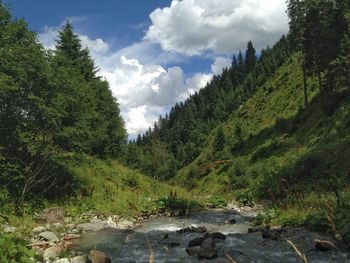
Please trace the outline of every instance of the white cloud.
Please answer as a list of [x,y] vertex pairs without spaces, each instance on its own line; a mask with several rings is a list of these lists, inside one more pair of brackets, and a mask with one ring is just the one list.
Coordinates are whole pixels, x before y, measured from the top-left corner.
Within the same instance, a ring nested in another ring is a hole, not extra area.
[[232,62],[232,60],[226,57],[224,57],[220,56],[215,58],[214,62],[211,67],[212,71],[215,75],[221,74],[224,68],[229,68],[231,66]]
[[165,111],[175,103],[183,100],[205,85],[211,78],[212,74],[197,74],[187,79],[183,71],[180,67],[171,67],[167,69],[157,64],[141,64],[137,59],[131,59],[121,56],[114,64],[114,69],[111,70],[109,66],[106,69],[102,64],[100,74],[107,79],[114,95],[118,98],[123,116],[126,122],[126,126],[129,134],[133,136],[143,132],[157,120],[159,115],[165,113]]
[[152,23],[146,34],[145,39],[158,43],[167,51],[172,51],[188,55],[198,55],[206,51],[211,51],[228,54],[244,49],[248,41],[252,40],[257,49],[263,48],[267,45],[273,44],[282,34],[286,33],[288,29],[285,0],[204,0],[173,0],[170,7],[158,8],[149,15]]

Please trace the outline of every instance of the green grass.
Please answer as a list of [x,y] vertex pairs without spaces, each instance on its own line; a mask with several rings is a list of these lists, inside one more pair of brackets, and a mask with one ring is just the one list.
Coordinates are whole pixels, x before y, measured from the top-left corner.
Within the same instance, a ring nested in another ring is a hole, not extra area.
[[159,210],[158,200],[175,194],[179,199],[190,200],[191,196],[188,192],[179,187],[166,184],[145,176],[136,171],[127,168],[115,160],[102,160],[86,156],[74,156],[68,160],[70,170],[80,187],[75,192],[75,196],[64,201],[63,204],[69,214],[77,214],[89,210],[104,214],[116,214],[124,216],[134,216],[142,212],[150,212]]

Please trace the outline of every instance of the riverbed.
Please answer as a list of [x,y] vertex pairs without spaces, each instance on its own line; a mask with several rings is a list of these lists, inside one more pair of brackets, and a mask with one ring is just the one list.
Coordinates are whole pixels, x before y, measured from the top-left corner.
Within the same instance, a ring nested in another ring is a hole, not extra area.
[[[150,259],[157,263],[202,262],[228,263],[232,262],[245,263],[263,263],[267,262],[294,263],[302,262],[294,249],[286,240],[290,240],[301,252],[305,254],[309,263],[346,263],[350,262],[350,254],[340,250],[332,250],[324,252],[315,250],[315,239],[328,240],[334,242],[330,236],[309,231],[303,228],[285,228],[281,231],[276,239],[263,238],[261,232],[248,233],[248,229],[252,227],[250,222],[252,215],[245,215],[234,211],[220,210],[198,212],[185,217],[158,217],[145,220],[133,229],[127,230],[105,229],[101,231],[85,234],[80,242],[78,250],[87,254],[93,248],[104,252],[111,257],[113,263],[137,263],[150,262]],[[199,242],[197,247],[195,242]]]

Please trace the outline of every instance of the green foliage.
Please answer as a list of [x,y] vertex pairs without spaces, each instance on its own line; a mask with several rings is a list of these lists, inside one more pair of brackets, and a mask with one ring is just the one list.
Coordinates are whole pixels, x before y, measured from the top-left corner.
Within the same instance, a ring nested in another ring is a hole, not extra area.
[[240,206],[248,206],[253,207],[254,205],[254,203],[252,194],[248,191],[236,191],[234,194],[235,197],[237,202],[238,202]]
[[[208,84],[199,91],[192,95],[184,102],[178,103],[170,110],[169,114],[159,118],[152,129],[150,128],[142,137],[138,137],[137,141],[129,144],[132,152],[136,152],[135,148],[135,144],[141,149],[136,156],[132,156],[128,155],[126,163],[140,169],[148,175],[158,178],[163,178],[168,179],[173,178],[178,170],[182,167],[192,162],[195,158],[199,156],[203,147],[207,143],[206,139],[208,135],[214,129],[227,119],[233,111],[240,107],[255,91],[257,87],[267,81],[268,77],[273,75],[280,65],[287,59],[289,52],[289,45],[286,38],[282,37],[278,43],[273,47],[262,51],[258,60],[255,55],[255,50],[251,41],[247,47],[246,57],[244,60],[241,52],[238,56],[238,59],[234,56],[231,67],[223,70],[222,74],[214,77]],[[214,143],[215,147],[213,156],[209,159],[213,161],[219,159],[229,159],[230,155],[228,149],[224,149],[226,133],[220,133],[220,127],[217,139]],[[162,155],[167,156],[168,162],[164,165],[152,165],[153,154],[150,150],[156,144],[160,145],[157,150]],[[163,173],[165,176],[158,176]]]
[[323,210],[320,210],[315,213],[311,214],[306,217],[305,223],[306,227],[314,231],[321,231],[325,232],[329,230],[331,227],[327,216],[327,212]]
[[219,195],[215,195],[211,197],[206,201],[206,205],[207,207],[216,208],[222,208],[227,206],[228,204],[227,198],[223,196]]
[[1,234],[0,237],[0,262],[5,263],[16,263],[20,262],[27,263],[31,263],[36,262],[35,258],[35,254],[33,250],[31,250],[26,247],[27,243],[21,239],[15,238],[5,234]]
[[199,209],[200,205],[196,202],[189,200],[178,198],[175,196],[171,196],[171,195],[168,197],[161,198],[157,200],[156,200],[155,204],[157,208],[158,211],[163,212],[168,212],[173,215],[181,216],[185,216],[189,213],[196,209]]
[[254,219],[253,222],[254,225],[267,225],[271,224],[272,221],[277,217],[278,211],[276,208],[271,208],[267,210],[258,214]]
[[74,180],[64,165],[59,162],[60,155],[64,152],[70,151],[95,155],[102,157],[110,156],[117,157],[122,155],[126,142],[126,134],[123,121],[120,115],[119,106],[109,89],[108,83],[96,77],[96,69],[87,49],[83,49],[79,39],[68,22],[60,32],[57,42],[57,48],[55,52],[46,51],[38,41],[36,34],[28,30],[27,24],[22,20],[14,20],[1,2],[0,5],[0,157],[0,186],[6,188],[15,201],[16,208],[20,214],[23,210],[24,202],[36,196],[53,197],[57,198],[71,193]]

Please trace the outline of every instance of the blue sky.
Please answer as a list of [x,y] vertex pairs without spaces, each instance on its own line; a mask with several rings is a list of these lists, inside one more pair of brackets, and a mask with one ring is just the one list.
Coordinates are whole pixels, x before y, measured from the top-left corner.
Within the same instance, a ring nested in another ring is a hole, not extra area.
[[240,50],[244,50],[247,42],[251,39],[258,50],[274,43],[288,30],[285,4],[285,0],[127,0],[114,1],[110,0],[91,1],[87,0],[4,0],[11,6],[12,14],[18,18],[24,18],[29,24],[29,28],[37,32],[40,40],[46,48],[54,49],[56,35],[66,19],[70,19],[83,44],[89,48],[100,70],[100,75],[109,81],[112,92],[118,99],[128,132],[131,138],[144,131],[155,121],[160,114],[164,114],[174,103],[185,99],[192,93],[200,89],[212,78],[213,74],[219,74],[223,67],[229,66],[232,55]]

